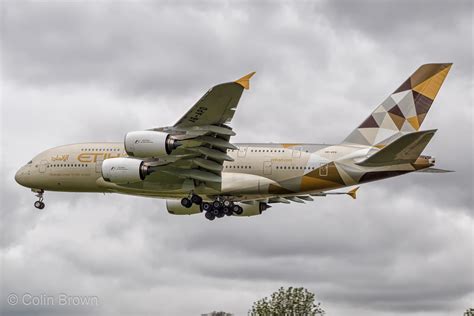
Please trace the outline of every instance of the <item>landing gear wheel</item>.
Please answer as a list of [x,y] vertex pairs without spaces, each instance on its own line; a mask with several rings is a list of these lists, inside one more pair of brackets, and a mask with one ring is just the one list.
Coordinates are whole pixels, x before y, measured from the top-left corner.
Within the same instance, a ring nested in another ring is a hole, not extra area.
[[219,209],[217,208],[211,208],[213,209],[209,212],[211,213],[215,216],[218,217],[219,213]]
[[193,204],[190,199],[186,198],[182,198],[181,201],[181,205],[186,208],[190,208],[192,205]]
[[228,216],[234,215],[233,214],[233,212],[231,208],[229,207],[224,207],[223,210],[224,214]]
[[214,214],[210,212],[206,212],[205,215],[206,218],[211,221],[215,219],[215,215]]
[[202,210],[207,212],[211,210],[212,209],[212,205],[210,203],[206,202],[205,202],[201,204]]
[[243,209],[242,207],[238,205],[234,205],[232,208],[233,213],[238,214],[236,215],[241,215],[243,213]]
[[226,207],[230,207],[228,208],[232,207],[233,203],[232,201],[228,200],[224,200],[223,202],[223,206]]
[[220,201],[216,200],[212,203],[213,208],[218,209],[222,207],[222,203]]
[[203,201],[201,197],[198,195],[193,194],[191,197],[191,202],[197,205],[201,205],[202,201]]
[[45,206],[45,204],[41,201],[36,201],[34,204],[35,208],[39,209],[43,209]]
[[225,214],[222,208],[218,210],[218,214],[216,216],[217,218],[221,218],[225,216]]

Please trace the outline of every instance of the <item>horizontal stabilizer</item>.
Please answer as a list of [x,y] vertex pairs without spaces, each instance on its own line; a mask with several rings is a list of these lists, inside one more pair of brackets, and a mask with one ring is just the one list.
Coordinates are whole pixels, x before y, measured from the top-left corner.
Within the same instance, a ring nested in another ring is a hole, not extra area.
[[431,168],[432,167],[428,168],[422,169],[416,171],[416,172],[431,173],[445,173],[456,172],[452,170],[447,170],[435,168]]
[[357,187],[353,189],[348,192],[347,191],[347,196],[348,194],[351,198],[356,199],[357,195],[356,197],[357,190],[360,188],[358,187]]
[[376,167],[410,163],[414,163],[427,145],[437,130],[429,130],[427,131],[414,132],[402,136],[368,158],[361,162],[357,163],[357,165],[369,167]]
[[319,196],[336,195],[349,195],[352,199],[356,199],[356,194],[359,188],[360,187],[356,187],[347,192],[322,192],[309,194],[312,196]]

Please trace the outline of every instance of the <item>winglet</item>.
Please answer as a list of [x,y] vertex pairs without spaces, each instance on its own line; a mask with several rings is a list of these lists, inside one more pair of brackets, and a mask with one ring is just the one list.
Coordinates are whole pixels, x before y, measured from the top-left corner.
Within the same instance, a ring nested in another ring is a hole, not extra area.
[[347,195],[351,196],[354,199],[356,199],[356,193],[359,188],[360,187],[357,187],[353,189],[348,192],[347,191]]
[[243,88],[248,90],[250,86],[249,82],[250,78],[257,72],[252,72],[235,81],[235,82],[243,87]]

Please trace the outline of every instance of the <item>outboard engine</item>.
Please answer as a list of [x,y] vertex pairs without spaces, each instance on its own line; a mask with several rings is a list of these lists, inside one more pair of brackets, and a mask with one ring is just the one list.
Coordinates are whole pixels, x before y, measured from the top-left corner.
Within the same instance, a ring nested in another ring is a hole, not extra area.
[[125,135],[124,144],[125,149],[128,155],[131,156],[143,158],[156,157],[169,155],[178,145],[176,141],[167,133],[156,131],[133,131],[135,132],[130,132]]

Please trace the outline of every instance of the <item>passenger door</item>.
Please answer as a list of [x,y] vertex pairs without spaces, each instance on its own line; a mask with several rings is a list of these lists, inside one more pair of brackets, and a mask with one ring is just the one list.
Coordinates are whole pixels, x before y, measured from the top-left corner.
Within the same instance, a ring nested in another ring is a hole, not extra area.
[[319,174],[321,176],[327,176],[328,174],[328,164],[324,163],[320,163]]
[[271,175],[272,173],[272,162],[270,161],[264,161],[263,166],[263,174],[266,175]]
[[240,147],[238,153],[238,157],[241,158],[245,157],[247,152],[247,147]]
[[98,155],[96,159],[96,166],[95,164],[96,173],[101,173],[102,164],[104,159],[103,155]]
[[46,170],[47,164],[49,163],[45,160],[42,160],[39,165],[39,171],[40,173],[44,173]]

